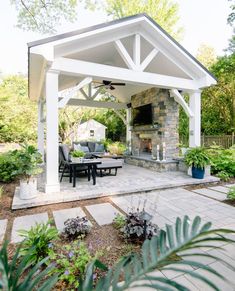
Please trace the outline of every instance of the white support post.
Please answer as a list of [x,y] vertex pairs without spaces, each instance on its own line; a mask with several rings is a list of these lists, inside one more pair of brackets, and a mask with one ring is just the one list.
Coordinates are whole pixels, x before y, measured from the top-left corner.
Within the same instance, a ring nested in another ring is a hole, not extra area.
[[189,146],[192,147],[196,147],[201,145],[201,92],[199,91],[195,91],[191,93],[190,94],[189,104],[191,110],[194,115],[193,116],[189,118]]
[[133,60],[137,68],[140,66],[141,58],[141,42],[140,35],[138,34],[136,34],[134,38],[133,53]]
[[128,147],[129,151],[131,151],[131,132],[130,128],[131,128],[130,124],[131,120],[131,108],[127,108],[126,111],[126,144],[127,142],[129,149]]
[[58,79],[59,71],[49,70],[46,74],[45,90],[46,92],[46,111],[47,115],[46,122],[46,182],[45,193],[52,193],[59,192],[60,188],[58,170],[59,163],[58,154],[59,139],[58,130]]
[[38,132],[37,147],[39,152],[42,156],[42,159],[44,163],[44,116],[43,112],[44,106],[43,100],[40,99],[38,103]]

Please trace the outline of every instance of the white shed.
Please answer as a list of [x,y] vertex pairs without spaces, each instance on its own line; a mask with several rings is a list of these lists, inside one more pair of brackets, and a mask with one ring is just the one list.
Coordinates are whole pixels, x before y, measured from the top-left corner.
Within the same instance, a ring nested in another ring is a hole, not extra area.
[[91,119],[83,123],[78,126],[77,134],[78,140],[91,140],[100,141],[104,139],[105,139],[106,133],[105,132],[107,127],[93,119]]

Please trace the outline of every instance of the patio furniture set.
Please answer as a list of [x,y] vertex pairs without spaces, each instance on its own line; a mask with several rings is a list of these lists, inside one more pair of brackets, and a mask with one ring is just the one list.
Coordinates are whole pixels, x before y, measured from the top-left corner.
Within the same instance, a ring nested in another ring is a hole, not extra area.
[[[104,149],[100,151],[102,148],[100,143],[99,151],[95,151],[95,148],[93,148],[94,151],[89,150],[88,146],[80,146],[79,150],[83,150],[86,154],[83,161],[77,162],[71,161],[70,154],[70,150],[68,146],[64,144],[59,144],[59,172],[61,172],[60,181],[61,183],[65,174],[69,174],[69,182],[73,184],[73,187],[76,187],[76,180],[77,176],[80,172],[84,172],[87,176],[89,182],[92,177],[93,185],[96,185],[96,178],[99,172],[99,176],[102,177],[105,175],[111,175],[114,169],[114,176],[118,175],[117,174],[117,169],[122,167],[122,161],[120,160],[123,156],[117,156],[109,154],[105,154]],[[73,149],[79,149],[75,145],[79,145],[76,143],[73,144]]]

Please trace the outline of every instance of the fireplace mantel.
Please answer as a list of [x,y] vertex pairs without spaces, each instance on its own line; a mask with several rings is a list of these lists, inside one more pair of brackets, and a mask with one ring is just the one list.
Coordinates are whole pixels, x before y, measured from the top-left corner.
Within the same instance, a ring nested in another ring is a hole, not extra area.
[[138,132],[143,131],[141,132],[146,131],[154,131],[158,130],[157,126],[156,128],[134,128],[130,130],[133,132]]

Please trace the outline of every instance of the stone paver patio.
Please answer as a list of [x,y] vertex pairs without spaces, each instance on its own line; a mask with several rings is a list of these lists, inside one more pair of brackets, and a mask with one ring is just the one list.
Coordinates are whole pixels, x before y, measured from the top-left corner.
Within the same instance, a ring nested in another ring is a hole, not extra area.
[[122,169],[118,170],[117,176],[111,176],[97,177],[96,186],[92,186],[92,182],[88,182],[86,177],[77,178],[76,188],[73,188],[66,176],[61,184],[61,193],[54,193],[50,195],[40,192],[36,198],[27,200],[21,200],[19,196],[19,189],[16,189],[12,205],[12,209],[19,209],[42,205],[79,200],[101,197],[134,193],[144,191],[148,191],[167,188],[180,187],[188,185],[219,181],[219,179],[215,177],[207,177],[201,180],[195,179],[180,171],[174,172],[157,172],[147,169],[126,164],[124,164]]

